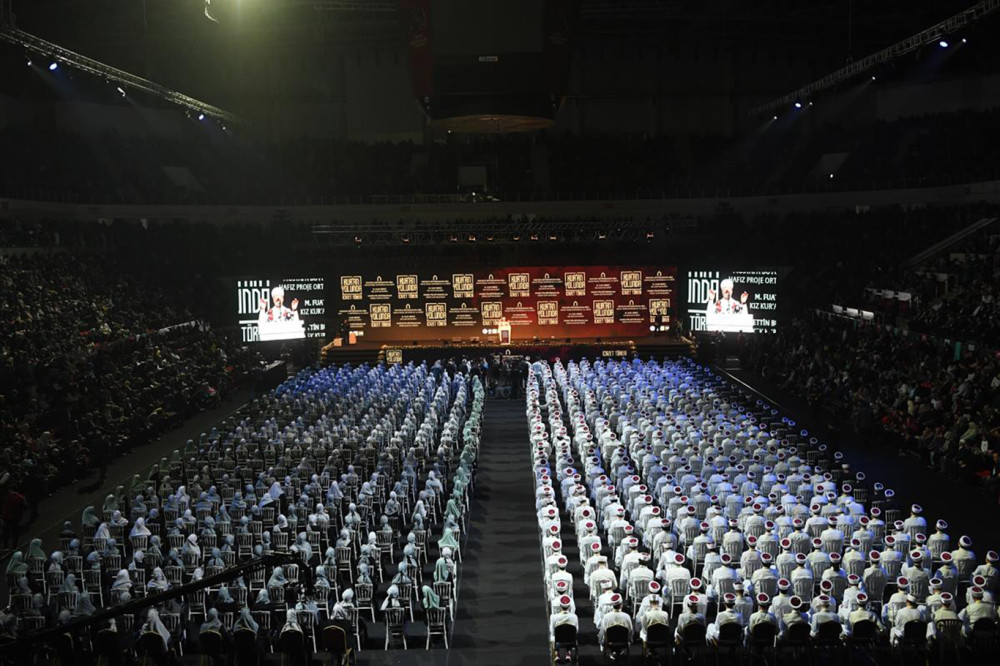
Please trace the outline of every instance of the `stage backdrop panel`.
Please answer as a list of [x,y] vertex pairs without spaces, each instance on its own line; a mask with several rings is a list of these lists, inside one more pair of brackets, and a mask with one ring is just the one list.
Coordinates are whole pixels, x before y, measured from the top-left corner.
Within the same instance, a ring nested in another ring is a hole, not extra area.
[[363,341],[406,343],[420,341],[497,340],[496,330],[501,321],[510,322],[513,340],[584,338],[648,337],[651,325],[668,325],[673,312],[676,268],[672,267],[629,266],[537,266],[441,273],[379,273],[339,275],[333,289],[336,305],[329,310],[336,329],[360,333]]

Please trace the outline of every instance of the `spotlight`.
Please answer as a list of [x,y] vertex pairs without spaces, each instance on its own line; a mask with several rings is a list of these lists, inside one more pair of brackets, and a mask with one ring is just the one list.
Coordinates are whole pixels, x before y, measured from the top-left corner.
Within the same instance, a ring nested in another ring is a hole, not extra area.
[[834,174],[832,173],[830,173],[829,176],[830,179],[833,179],[834,178]]
[[516,233],[512,235],[512,240],[515,241],[520,241],[521,239],[521,234]]
[[655,235],[654,231],[647,231],[646,234],[646,239],[647,241],[651,241],[654,239]]
[[123,97],[126,96],[126,92],[124,91],[122,87],[118,86],[120,87],[117,87],[117,90]]
[[872,75],[871,78],[872,81],[875,81],[876,80],[876,76],[874,75]]
[[458,241],[458,236],[452,233],[449,237],[449,242],[453,243],[457,243]]
[[597,233],[598,240],[605,240],[607,237],[607,233],[602,231]]
[[25,57],[26,59],[27,66],[31,67],[33,64],[33,63],[30,57],[26,55]]
[[813,107],[813,103],[811,100],[809,103],[810,108],[812,105]]
[[57,70],[59,66],[57,62],[53,62],[48,66],[49,71],[53,71]]
[[538,241],[539,239],[539,237],[537,233],[532,233],[534,234],[530,234],[529,239],[532,241]]
[[468,237],[468,242],[476,242],[477,238],[476,234],[469,234]]
[[962,44],[966,44],[967,43],[967,39],[966,38],[962,38],[961,42]]
[[203,121],[205,117],[203,113],[201,114],[199,114],[198,119],[199,121]]
[[551,234],[550,232],[549,239],[551,241],[556,241],[558,238],[556,233],[552,232]]
[[949,43],[945,40],[941,40],[938,45],[942,48],[947,48],[949,47]]
[[802,106],[801,102],[796,102],[794,105],[796,109],[801,109],[802,107]]
[[772,119],[776,121],[778,118],[777,114],[776,116],[775,114]]

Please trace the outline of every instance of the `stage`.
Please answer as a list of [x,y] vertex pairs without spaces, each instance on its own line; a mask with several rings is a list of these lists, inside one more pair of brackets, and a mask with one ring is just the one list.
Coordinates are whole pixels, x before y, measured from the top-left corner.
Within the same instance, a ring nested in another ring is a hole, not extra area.
[[687,338],[670,336],[649,336],[641,339],[623,338],[516,339],[507,345],[495,340],[446,340],[408,341],[395,344],[380,341],[376,343],[361,342],[339,346],[331,342],[322,348],[321,357],[322,365],[350,363],[409,362],[433,361],[439,359],[496,356],[553,360],[590,359],[607,358],[611,359],[632,358],[636,355],[643,359],[654,358],[674,358],[693,354],[693,342]]

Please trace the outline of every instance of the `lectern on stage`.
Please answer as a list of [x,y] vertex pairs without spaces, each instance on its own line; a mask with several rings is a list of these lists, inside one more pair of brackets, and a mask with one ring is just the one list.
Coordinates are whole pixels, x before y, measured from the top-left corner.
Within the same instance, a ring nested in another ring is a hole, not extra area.
[[497,327],[500,344],[507,345],[511,344],[511,323],[502,318],[498,323]]

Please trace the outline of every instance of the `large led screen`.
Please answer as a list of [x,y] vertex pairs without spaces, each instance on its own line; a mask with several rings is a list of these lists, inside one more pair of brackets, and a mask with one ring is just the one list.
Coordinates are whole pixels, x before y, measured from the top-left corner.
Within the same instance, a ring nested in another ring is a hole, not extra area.
[[694,332],[704,331],[753,333],[766,332],[777,332],[778,272],[773,270],[700,270],[687,272],[687,330]]
[[259,279],[237,279],[234,289],[237,303],[238,322],[242,332],[242,341],[248,343],[326,337],[325,278],[303,278]]

